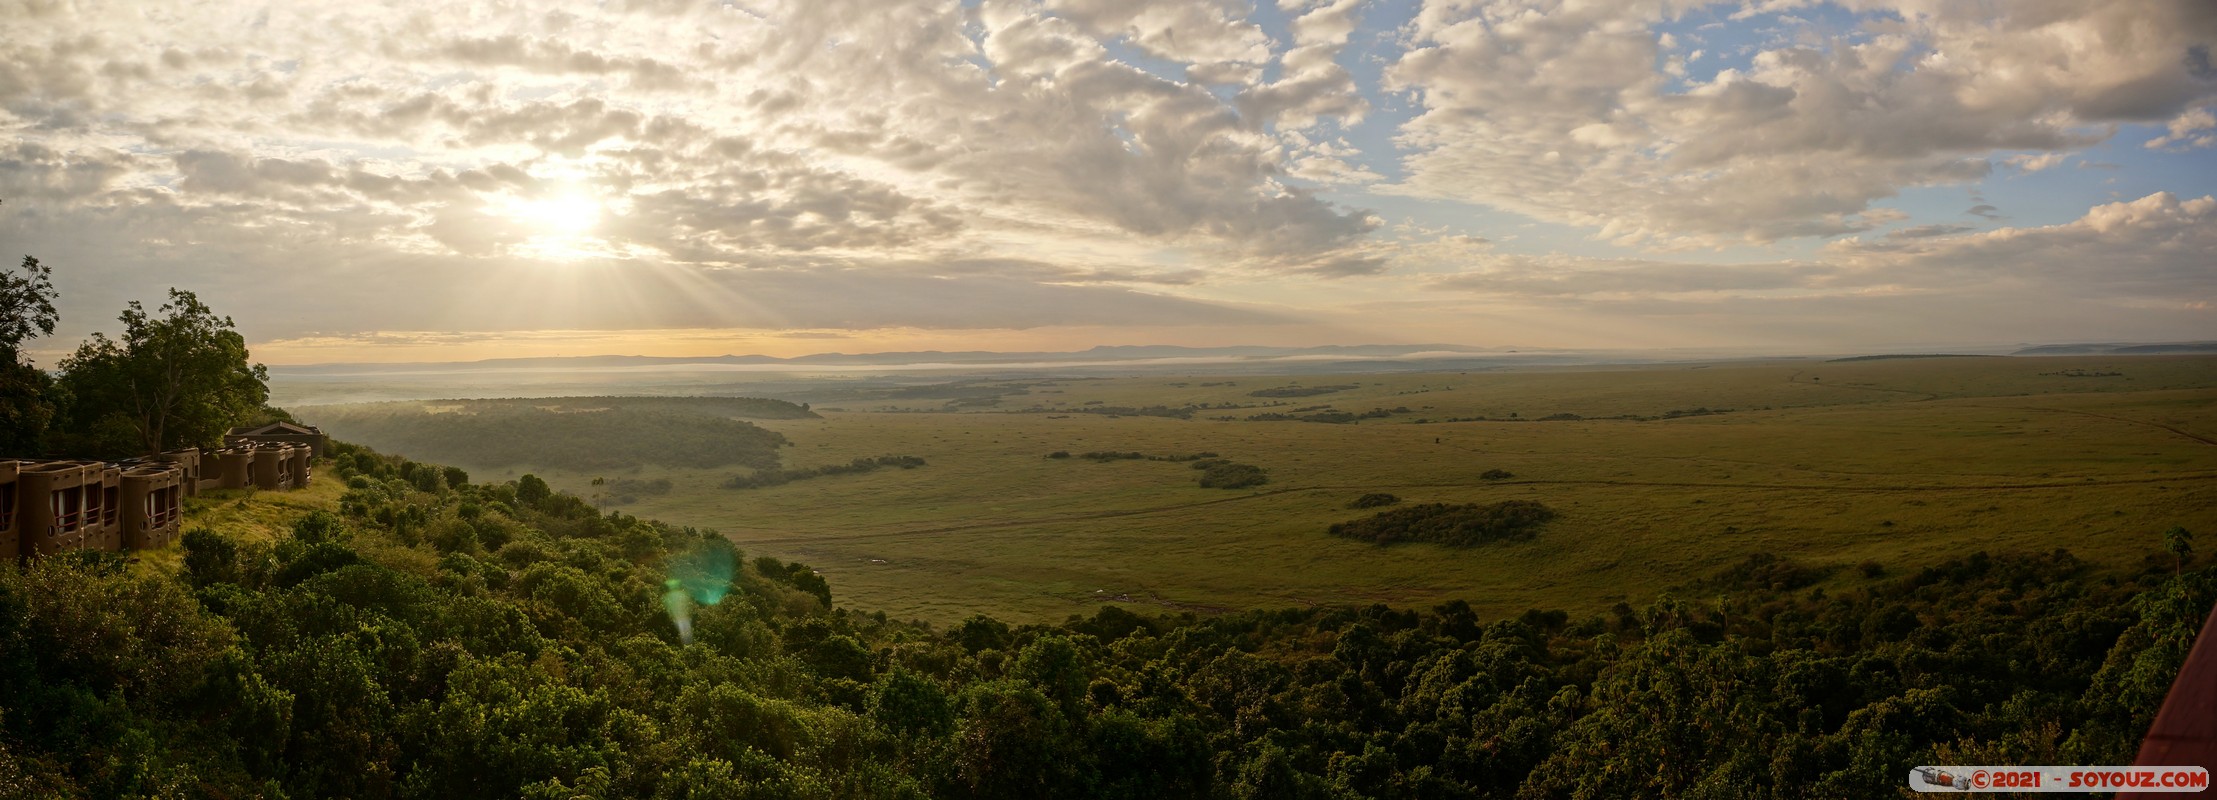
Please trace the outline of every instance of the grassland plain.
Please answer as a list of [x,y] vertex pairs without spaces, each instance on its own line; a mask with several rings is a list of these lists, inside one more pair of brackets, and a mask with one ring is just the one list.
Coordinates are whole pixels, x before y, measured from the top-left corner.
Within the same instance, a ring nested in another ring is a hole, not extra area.
[[[1014,619],[1058,619],[1107,601],[1206,610],[1330,603],[1428,604],[1458,597],[1493,615],[1537,607],[1586,612],[1671,591],[1699,592],[1696,579],[1759,550],[1838,568],[1872,560],[1893,571],[1970,552],[2066,549],[2113,569],[2140,569],[2170,525],[2217,531],[2217,357],[2060,357],[1768,362],[1360,376],[1012,379],[998,406],[943,410],[910,392],[893,403],[850,402],[818,419],[757,421],[791,439],[786,466],[803,468],[880,455],[920,455],[930,467],[821,478],[751,491],[719,488],[731,470],[535,471],[559,488],[590,496],[594,477],[669,478],[673,491],[621,507],[628,513],[721,530],[748,552],[808,561],[834,580],[842,605],[946,623],[980,611]],[[1538,500],[1562,513],[1533,540],[1466,549],[1417,544],[1382,547],[1327,536],[1327,525],[1364,515],[1346,503],[1368,491],[1394,492],[1409,503]],[[1238,492],[1198,488],[1186,463],[1044,459],[1052,451],[1212,452],[1270,469],[1270,484]],[[1409,410],[1355,424],[1244,421],[1256,412],[1325,406],[1342,411]],[[1189,419],[1083,413],[1085,408],[1205,405]],[[1250,396],[1250,392],[1302,383],[1356,387],[1293,399]],[[1552,415],[1656,417],[1693,410],[1723,411],[1665,419],[1537,420]],[[1827,583],[1835,589],[1865,578],[1843,568]],[[472,469],[482,481],[527,471]],[[1481,479],[1492,468],[1512,472],[1508,480]]]

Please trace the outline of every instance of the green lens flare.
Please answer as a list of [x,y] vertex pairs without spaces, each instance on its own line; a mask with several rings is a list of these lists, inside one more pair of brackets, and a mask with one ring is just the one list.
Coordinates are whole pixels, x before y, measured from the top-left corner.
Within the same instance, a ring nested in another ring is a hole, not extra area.
[[717,605],[729,591],[737,565],[736,555],[728,543],[717,541],[704,543],[673,557],[669,565],[671,579],[681,583],[683,591],[699,604],[706,606]]
[[704,543],[671,558],[662,601],[685,644],[692,642],[691,610],[693,605],[712,606],[718,604],[729,591],[737,566],[737,556],[728,543],[717,541]]

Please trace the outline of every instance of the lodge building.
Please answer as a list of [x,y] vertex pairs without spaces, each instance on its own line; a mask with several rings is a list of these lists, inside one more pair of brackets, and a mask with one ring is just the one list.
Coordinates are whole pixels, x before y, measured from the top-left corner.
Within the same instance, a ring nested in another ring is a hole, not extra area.
[[74,460],[0,460],[0,557],[25,558],[73,550],[125,551],[158,548],[170,543],[180,534],[184,497],[215,489],[283,490],[304,488],[309,484],[314,450],[307,442],[247,442],[204,453],[197,448],[168,452],[152,458],[113,462]]

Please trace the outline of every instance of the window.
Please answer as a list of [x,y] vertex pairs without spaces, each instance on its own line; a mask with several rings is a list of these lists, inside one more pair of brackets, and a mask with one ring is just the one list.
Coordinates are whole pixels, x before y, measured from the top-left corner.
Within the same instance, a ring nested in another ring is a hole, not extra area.
[[84,487],[79,486],[52,491],[50,501],[54,520],[51,533],[58,534],[77,531],[82,522],[81,514],[84,500],[83,492]]

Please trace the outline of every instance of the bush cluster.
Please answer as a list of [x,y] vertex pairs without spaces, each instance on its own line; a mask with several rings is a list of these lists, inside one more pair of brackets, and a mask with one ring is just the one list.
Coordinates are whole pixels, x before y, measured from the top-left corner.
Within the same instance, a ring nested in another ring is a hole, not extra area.
[[1510,500],[1487,505],[1431,503],[1390,510],[1359,520],[1334,524],[1328,530],[1332,535],[1369,541],[1381,545],[1402,542],[1430,542],[1454,546],[1475,546],[1494,542],[1529,539],[1539,527],[1556,516],[1556,512],[1541,503],[1525,500]]
[[1402,501],[1398,496],[1388,493],[1373,492],[1364,494],[1349,503],[1348,507],[1352,509],[1368,509],[1398,504]]
[[1262,485],[1269,482],[1267,470],[1253,465],[1229,462],[1215,463],[1205,460],[1194,463],[1202,473],[1198,478],[1198,485],[1203,488],[1239,489]]
[[[1189,454],[1159,455],[1150,455],[1135,451],[1091,451],[1076,455],[1077,458],[1096,461],[1141,460],[1184,463],[1218,458],[1218,454],[1213,452],[1204,452]],[[1073,455],[1067,451],[1055,451],[1046,457],[1050,459],[1070,459]]]
[[724,488],[737,489],[764,488],[817,477],[865,473],[887,468],[911,469],[928,465],[922,457],[902,455],[854,459],[847,463],[800,469],[783,469],[763,470],[750,474],[732,476],[722,483]]
[[1278,387],[1255,390],[1248,393],[1249,396],[1261,398],[1284,398],[1314,396],[1359,388],[1359,385],[1343,385],[1295,386]]

